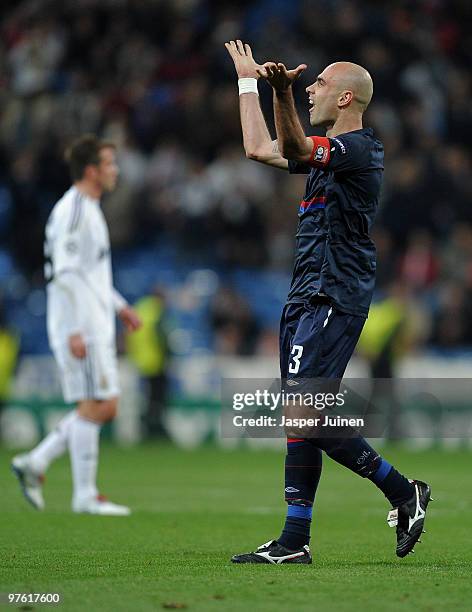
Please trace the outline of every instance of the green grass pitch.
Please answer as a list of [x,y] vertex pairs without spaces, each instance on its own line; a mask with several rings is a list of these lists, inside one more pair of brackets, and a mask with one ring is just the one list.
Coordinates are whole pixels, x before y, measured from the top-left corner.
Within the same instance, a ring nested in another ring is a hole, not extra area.
[[[104,445],[101,456],[100,477],[101,488],[113,501],[131,504],[134,512],[130,518],[115,518],[74,515],[69,511],[71,486],[68,459],[61,460],[50,469],[45,487],[47,510],[38,514],[26,504],[8,467],[12,452],[0,451],[0,592],[60,592],[64,602],[55,609],[77,611],[145,611],[182,607],[191,611],[295,610],[346,611],[369,610],[430,612],[447,608],[455,611],[472,609],[472,489],[470,485],[471,453],[456,451],[409,452],[392,447],[383,454],[407,475],[431,481],[434,499],[426,525],[427,533],[413,555],[401,560],[394,556],[394,531],[386,526],[387,502],[373,485],[326,459],[315,506],[311,543],[314,562],[311,566],[232,565],[229,560],[233,553],[249,550],[279,534],[285,510],[282,498],[283,453],[274,451],[225,451],[212,447],[185,452],[165,444],[124,449]],[[5,606],[1,609],[46,609],[50,606]]]

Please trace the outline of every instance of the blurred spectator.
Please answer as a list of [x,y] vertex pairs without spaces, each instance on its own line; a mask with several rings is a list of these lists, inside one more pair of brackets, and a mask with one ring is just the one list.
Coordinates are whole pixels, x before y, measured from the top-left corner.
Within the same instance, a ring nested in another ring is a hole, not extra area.
[[429,333],[429,324],[427,315],[407,287],[400,282],[390,284],[384,296],[372,304],[369,315],[361,335],[358,345],[358,350],[368,361],[370,365],[372,378],[392,378],[395,374],[395,366],[399,358],[411,351],[417,346],[422,343]]
[[452,349],[467,345],[472,345],[472,291],[466,289],[463,285],[456,282],[448,282],[441,286],[439,294],[439,302],[434,323],[432,338],[432,342],[439,347],[447,349]]
[[252,355],[255,351],[260,331],[256,321],[246,301],[232,289],[228,287],[222,287],[216,293],[211,306],[211,319],[215,335],[215,350],[217,354],[226,355]]
[[141,328],[135,333],[126,336],[126,348],[128,356],[139,372],[145,385],[146,402],[145,411],[143,415],[144,436],[148,438],[162,437],[166,435],[164,424],[164,418],[167,401],[167,372],[169,352],[165,322],[165,296],[159,288],[155,288],[153,294],[140,299],[134,306],[143,323]]
[[400,280],[404,282],[406,286],[414,290],[420,290],[428,288],[437,278],[439,267],[439,263],[434,248],[432,237],[427,231],[422,230],[415,233],[411,237],[408,245],[400,263],[399,276]]
[[387,430],[384,434],[391,439],[401,438],[400,422],[401,424],[400,402],[397,402],[395,384],[396,366],[398,361],[425,339],[429,331],[425,314],[415,301],[409,290],[408,285],[403,285],[400,281],[389,285],[386,293],[383,297],[372,304],[367,320],[358,343],[357,350],[368,362],[372,381],[371,402],[374,412],[379,412],[385,415],[386,419],[385,423]]
[[8,327],[5,320],[3,306],[0,301],[0,417],[2,412],[3,407],[8,399],[14,371],[16,366],[19,349],[19,336],[12,330]]
[[65,43],[61,27],[56,23],[43,16],[41,20],[37,19],[26,23],[21,34],[9,50],[8,57],[11,73],[11,82],[14,93],[20,96],[27,97],[39,94],[52,88],[60,61],[64,53]]

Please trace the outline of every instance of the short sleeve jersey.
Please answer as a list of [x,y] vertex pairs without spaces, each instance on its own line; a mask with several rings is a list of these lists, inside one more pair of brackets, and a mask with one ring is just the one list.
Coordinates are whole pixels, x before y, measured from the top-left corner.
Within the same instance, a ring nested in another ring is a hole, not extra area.
[[309,162],[303,164],[289,160],[289,172],[308,174],[305,193],[299,209],[299,220],[296,238],[296,256],[292,281],[288,297],[288,303],[309,302],[316,295],[328,296],[339,310],[356,315],[367,316],[375,284],[376,255],[374,244],[370,236],[372,226],[377,210],[383,174],[383,144],[374,137],[372,128],[366,128],[331,137],[312,137],[313,147]]

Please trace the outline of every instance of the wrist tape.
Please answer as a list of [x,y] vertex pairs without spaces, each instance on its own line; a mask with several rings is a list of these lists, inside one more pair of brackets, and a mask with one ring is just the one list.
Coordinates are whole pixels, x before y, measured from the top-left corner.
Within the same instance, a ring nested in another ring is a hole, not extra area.
[[246,93],[254,93],[258,94],[257,82],[257,78],[238,78],[239,95]]

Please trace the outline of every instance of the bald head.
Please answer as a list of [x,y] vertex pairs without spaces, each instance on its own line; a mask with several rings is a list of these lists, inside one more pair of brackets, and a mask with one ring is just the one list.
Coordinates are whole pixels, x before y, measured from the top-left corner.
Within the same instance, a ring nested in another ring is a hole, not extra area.
[[373,81],[368,71],[360,65],[349,62],[337,62],[328,66],[322,73],[326,80],[331,80],[340,94],[344,91],[351,91],[355,102],[360,106],[362,111],[366,109],[371,100],[373,93]]
[[350,119],[356,123],[362,122],[362,115],[368,106],[373,95],[373,84],[372,79],[368,71],[359,65],[349,62],[336,62],[326,67],[317,77],[314,83],[305,89],[309,96],[310,110],[310,122],[312,126],[324,126],[329,129],[340,120]]

